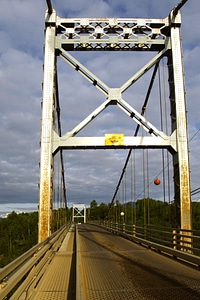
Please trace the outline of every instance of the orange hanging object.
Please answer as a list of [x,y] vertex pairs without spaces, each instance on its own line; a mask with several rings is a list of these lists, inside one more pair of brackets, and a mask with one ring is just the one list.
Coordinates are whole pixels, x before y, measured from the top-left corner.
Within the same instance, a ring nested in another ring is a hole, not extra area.
[[161,179],[156,178],[154,181],[155,186],[156,185],[159,185],[161,181],[159,180]]

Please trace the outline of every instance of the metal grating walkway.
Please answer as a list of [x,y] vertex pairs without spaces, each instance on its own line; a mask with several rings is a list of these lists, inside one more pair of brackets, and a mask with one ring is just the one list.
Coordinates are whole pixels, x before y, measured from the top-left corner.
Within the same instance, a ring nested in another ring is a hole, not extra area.
[[65,238],[58,252],[54,257],[52,261],[49,265],[45,273],[38,284],[30,299],[33,300],[58,300],[75,299],[75,285],[73,281],[75,280],[75,271],[73,267],[74,249],[73,250],[74,244],[74,227],[68,233]]
[[196,300],[200,299],[200,287],[199,282],[200,278],[200,274],[199,270],[188,267],[172,259],[166,257],[118,236],[113,235],[98,227],[85,224],[79,226],[78,234],[80,246],[83,284],[86,300],[133,300],[137,299],[152,300],[169,300],[167,299],[180,300],[185,299]]
[[200,300],[200,274],[199,269],[186,266],[186,265],[164,256],[116,235],[114,235],[97,226],[86,224],[80,224],[75,235],[75,226],[68,232],[59,250],[50,262],[46,270],[38,283],[29,299],[34,300],[128,300],[142,299],[147,300],[169,300],[167,299],[180,300],[185,299],[196,300]]

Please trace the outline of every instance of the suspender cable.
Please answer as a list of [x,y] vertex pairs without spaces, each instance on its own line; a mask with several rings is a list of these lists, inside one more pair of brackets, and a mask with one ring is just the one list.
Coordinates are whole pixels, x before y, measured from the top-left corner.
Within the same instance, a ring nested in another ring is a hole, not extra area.
[[147,205],[148,205],[147,210],[147,223],[149,226],[150,222],[150,203],[149,198],[150,200],[149,184],[149,152],[147,148],[146,151],[146,163],[147,169],[146,173],[148,185],[147,188],[148,188],[147,193],[148,202]]
[[[164,91],[163,89],[164,96],[163,94],[164,100],[164,104],[165,120],[165,128],[167,136],[168,134],[168,122],[167,105],[166,88],[166,80],[164,64],[164,59],[162,59],[162,68],[163,72],[162,76],[163,86]],[[170,179],[170,172],[169,167],[170,163],[169,152],[167,151],[166,155],[167,163],[168,169],[167,167],[167,171],[168,193],[168,202],[170,205],[171,200],[171,196]],[[165,167],[164,168],[165,170]]]
[[53,10],[52,3],[51,5],[51,0],[46,0],[46,1],[48,8],[48,13],[51,14],[52,14]]
[[[131,202],[134,197],[133,196],[133,186],[132,188],[133,182],[133,174],[132,170],[133,171],[132,167],[133,163],[132,152],[131,154],[130,161],[131,159],[130,168],[130,182],[131,180],[130,185],[130,192]],[[132,204],[131,217],[131,222],[133,225],[133,220],[134,220],[133,216],[134,212],[133,210],[133,206]]]
[[134,150],[134,223],[132,224],[136,224],[137,219],[136,208],[136,157],[135,148]]
[[[58,134],[61,138],[62,132],[61,134],[61,129],[60,112],[59,96],[58,89],[58,84],[57,71],[55,74],[55,75],[56,95],[55,93],[56,105],[56,109],[58,125]],[[63,194],[64,208],[67,209],[67,204],[66,189],[65,180],[64,165],[63,152],[61,148],[60,153],[61,171],[61,177],[63,190]],[[57,69],[56,67],[55,69]]]
[[[144,103],[142,109],[141,115],[144,115],[149,98],[152,87],[154,82],[158,67],[159,63],[158,61],[155,65],[151,80],[149,86]],[[128,163],[131,155],[132,149],[130,149],[127,156],[124,166],[122,170],[122,172],[119,180],[114,194],[110,204],[109,207],[108,212],[108,214],[111,208],[118,191],[119,188],[122,180]],[[137,136],[140,126],[139,123],[136,128],[134,136]]]
[[179,9],[180,11],[180,8],[189,0],[182,0],[173,10],[173,14],[174,16],[177,15],[178,11]]
[[[160,117],[161,127],[161,131],[163,131],[163,114],[162,103],[161,86],[161,82],[160,67],[158,70],[158,76],[159,92],[160,108]],[[164,149],[162,149],[162,167],[163,173],[162,171],[163,181],[163,185],[162,183],[163,188],[163,192],[164,202],[166,201],[165,182],[165,170],[164,172],[165,164],[165,160]]]
[[198,188],[197,188],[191,191],[191,196],[196,195],[194,194],[200,193],[200,187]]
[[144,199],[143,204],[143,225],[146,225],[146,180],[145,165],[145,152],[144,154],[145,149],[142,149],[142,160],[143,176],[143,189],[144,193],[143,198]]

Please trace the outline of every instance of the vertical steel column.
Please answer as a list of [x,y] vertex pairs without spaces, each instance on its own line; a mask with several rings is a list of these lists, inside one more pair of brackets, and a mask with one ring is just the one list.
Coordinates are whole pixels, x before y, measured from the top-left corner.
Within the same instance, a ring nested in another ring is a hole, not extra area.
[[45,38],[44,70],[43,92],[42,111],[41,134],[40,175],[40,181],[39,204],[39,224],[38,241],[40,242],[47,238],[51,233],[52,205],[53,171],[52,141],[53,127],[54,120],[53,118],[54,96],[53,98],[54,86],[55,58],[55,35],[56,31],[55,22],[55,11],[50,15],[46,13],[46,21],[48,20],[46,27]]
[[[183,229],[191,230],[192,225],[191,222],[191,206],[190,185],[189,162],[188,135],[187,127],[186,106],[185,96],[184,81],[184,74],[182,60],[181,44],[180,29],[181,17],[179,12],[175,16],[172,11],[171,16],[171,35],[172,57],[173,68],[174,86],[174,90],[175,110],[177,137],[177,146],[178,150],[177,155],[174,156],[174,170],[175,192],[175,202],[179,202],[180,216],[180,227]],[[174,123],[174,120],[171,121]]]
[[84,205],[84,223],[86,223],[86,205]]
[[74,213],[75,205],[73,203],[72,212],[72,221],[74,224],[74,215],[75,217]]

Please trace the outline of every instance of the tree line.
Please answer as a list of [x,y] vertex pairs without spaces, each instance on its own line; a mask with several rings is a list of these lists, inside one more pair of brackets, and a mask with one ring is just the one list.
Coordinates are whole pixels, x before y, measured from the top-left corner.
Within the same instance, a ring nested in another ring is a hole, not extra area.
[[[87,216],[88,220],[99,220],[108,219],[119,223],[124,222],[127,224],[144,225],[146,224],[158,226],[172,227],[176,228],[176,216],[175,207],[174,203],[170,203],[157,200],[150,198],[143,199],[139,199],[134,203],[130,202],[123,204],[117,200],[114,205],[110,206],[109,204],[101,203],[99,206],[95,200],[91,201],[90,206],[87,212]],[[192,228],[196,230],[200,230],[200,202],[192,202]]]
[[[12,213],[8,214],[7,218],[0,219],[0,268],[6,265],[24,253],[32,247],[37,244],[38,240],[38,212],[22,213],[16,213],[14,210]],[[71,209],[65,209],[61,208],[53,211],[53,215],[52,232],[54,232],[64,225],[67,221],[71,219]]]
[[37,229],[38,221],[38,213],[36,212],[26,213],[22,213],[18,214],[14,211],[6,217],[0,220],[0,267],[4,266],[25,252],[37,243],[38,227]]
[[[102,203],[98,204],[96,200],[92,200],[89,207],[86,210],[86,218],[88,222],[96,220],[110,220],[114,222],[130,224],[142,225],[146,224],[158,226],[174,227],[175,222],[174,218],[175,218],[173,202],[172,204],[149,198],[137,200],[135,203],[130,202],[123,204],[118,201],[113,205]],[[36,244],[38,240],[38,212],[24,213],[18,214],[14,211],[5,218],[0,220],[0,267],[4,266],[25,252]],[[52,231],[56,231],[67,222],[72,220],[72,208],[60,209],[53,211],[53,220]],[[192,202],[192,221],[193,229],[200,230],[200,202]],[[77,222],[82,222],[84,221],[78,218]]]

